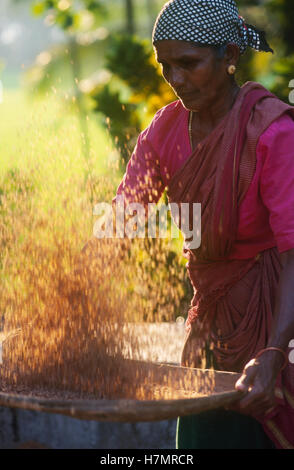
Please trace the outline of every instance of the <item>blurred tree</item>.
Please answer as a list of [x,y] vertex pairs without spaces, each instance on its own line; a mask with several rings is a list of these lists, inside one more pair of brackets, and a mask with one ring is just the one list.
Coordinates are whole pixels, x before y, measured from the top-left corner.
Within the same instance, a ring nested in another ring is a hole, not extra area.
[[[161,107],[172,101],[175,97],[170,88],[161,78],[159,69],[154,59],[154,55],[149,41],[139,39],[129,35],[116,35],[111,38],[108,50],[106,54],[106,68],[112,75],[107,84],[93,82],[88,92],[95,104],[93,109],[104,114],[106,118],[105,122],[113,141],[121,154],[120,169],[124,171],[135,144],[138,135],[144,126],[143,121],[144,114],[150,112],[151,116]],[[128,96],[127,101],[122,98],[123,94]]]
[[119,36],[113,36],[107,53],[106,54],[106,66],[111,72],[116,74],[130,86],[134,92],[139,93],[143,99],[143,97],[148,98],[150,94],[158,92],[159,86],[162,79],[158,73],[152,61],[153,52],[148,41],[141,40],[125,35],[121,35]]
[[154,25],[156,15],[155,6],[155,1],[153,0],[146,0],[146,4],[147,10],[149,17],[149,23],[150,37],[151,37]]
[[126,16],[126,32],[131,35],[135,33],[134,14],[134,1],[132,0],[125,0]]
[[112,91],[110,84],[108,84],[92,90],[91,96],[95,104],[94,107],[94,111],[97,111],[105,116],[105,124],[109,132],[115,146],[120,151],[120,158],[119,165],[122,173],[125,169],[131,153],[136,143],[137,136],[141,130],[141,120],[136,105],[123,101],[118,91]]
[[293,0],[268,0],[265,5],[269,12],[274,14],[279,25],[280,38],[283,43],[285,56],[289,54],[293,54],[294,36],[294,15]]
[[271,91],[287,102],[289,102],[290,82],[294,76],[294,52],[293,48],[294,42],[294,30],[293,26],[294,22],[294,16],[293,1],[289,0],[267,0],[265,3],[265,7],[267,12],[270,24],[273,25],[273,30],[276,44],[275,46],[276,52],[270,73],[273,78],[272,82],[270,86]]
[[240,65],[238,68],[237,78],[240,83],[249,80],[255,80],[260,82],[274,93],[281,99],[287,102],[289,101],[289,82],[293,78],[294,64],[294,52],[293,54],[294,34],[293,23],[294,19],[293,0],[238,0],[238,5],[247,22],[266,30],[269,41],[275,51],[274,55],[262,53],[257,54],[250,49],[241,59]]

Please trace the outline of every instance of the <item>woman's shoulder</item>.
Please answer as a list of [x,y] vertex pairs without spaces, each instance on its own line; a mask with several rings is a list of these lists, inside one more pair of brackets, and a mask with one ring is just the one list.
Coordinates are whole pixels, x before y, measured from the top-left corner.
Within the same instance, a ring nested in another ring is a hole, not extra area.
[[153,139],[154,135],[166,135],[167,132],[171,132],[174,128],[178,128],[179,122],[185,122],[185,120],[188,115],[188,111],[185,109],[180,100],[176,100],[157,111],[152,120],[150,124],[142,133],[144,138],[149,138]]
[[294,143],[294,107],[293,109],[293,114],[286,112],[281,115],[271,123],[268,127],[261,135],[259,139],[259,145],[268,146],[272,145],[273,141],[278,140],[282,138],[286,138],[292,141],[292,147]]
[[177,114],[186,113],[187,111],[182,104],[180,100],[176,100],[168,104],[157,111],[153,119],[158,119],[160,118],[167,117],[172,114]]

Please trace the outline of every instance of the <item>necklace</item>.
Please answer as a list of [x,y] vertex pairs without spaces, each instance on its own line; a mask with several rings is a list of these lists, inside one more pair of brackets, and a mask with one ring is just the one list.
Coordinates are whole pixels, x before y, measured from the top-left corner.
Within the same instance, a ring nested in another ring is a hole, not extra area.
[[189,126],[188,124],[189,137],[191,149],[193,151],[192,133],[192,127],[193,115],[193,111],[190,111],[189,116]]
[[[191,149],[193,152],[193,148],[192,131],[192,125],[194,112],[192,111],[190,111],[189,116],[189,122],[188,127],[189,137]],[[230,110],[234,104],[238,94],[240,90],[240,89],[238,86],[234,95],[232,103],[230,107]]]

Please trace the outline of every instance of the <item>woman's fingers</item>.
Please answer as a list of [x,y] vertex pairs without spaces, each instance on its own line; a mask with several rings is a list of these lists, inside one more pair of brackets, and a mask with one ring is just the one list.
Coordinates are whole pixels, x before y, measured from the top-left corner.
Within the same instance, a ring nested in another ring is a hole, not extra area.
[[264,392],[255,392],[251,391],[253,392],[249,392],[247,396],[239,402],[239,407],[240,411],[245,413],[257,415],[261,415],[265,413],[275,405],[273,399]]
[[252,385],[256,376],[256,371],[257,373],[255,362],[253,358],[245,367],[243,373],[239,380],[236,382],[235,387],[237,390],[244,391],[248,391],[249,389]]
[[258,416],[262,416],[268,413],[275,405],[275,401],[273,393],[270,392],[267,381],[264,376],[264,370],[253,358],[245,367],[242,375],[235,385],[235,389],[247,392],[246,396],[239,401],[236,408],[240,413]]
[[[263,415],[267,413],[269,409],[275,406],[275,399],[273,393],[259,381],[256,373],[253,369],[249,369],[248,375],[241,381],[241,386],[247,387],[248,392],[245,397],[240,400],[238,404],[240,412],[253,415]],[[237,389],[237,383],[236,386]]]
[[234,411],[243,414],[248,415],[259,416],[263,416],[272,411],[275,407],[270,404],[269,402],[265,402],[261,400],[262,401],[251,401],[253,402],[246,404],[248,405],[240,405],[240,402],[237,403],[226,407],[224,408],[229,411]]

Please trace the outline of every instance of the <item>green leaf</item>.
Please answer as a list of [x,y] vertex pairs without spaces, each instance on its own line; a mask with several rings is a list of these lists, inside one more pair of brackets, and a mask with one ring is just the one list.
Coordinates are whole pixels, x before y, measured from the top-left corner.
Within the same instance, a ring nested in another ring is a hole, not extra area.
[[46,9],[50,9],[56,7],[56,2],[53,0],[46,0],[45,3],[45,5]]
[[60,27],[66,30],[72,26],[74,22],[74,19],[72,13],[68,12],[61,12],[57,14],[56,21]]
[[42,15],[46,9],[44,2],[38,2],[34,4],[33,4],[31,8],[33,15],[38,16]]

